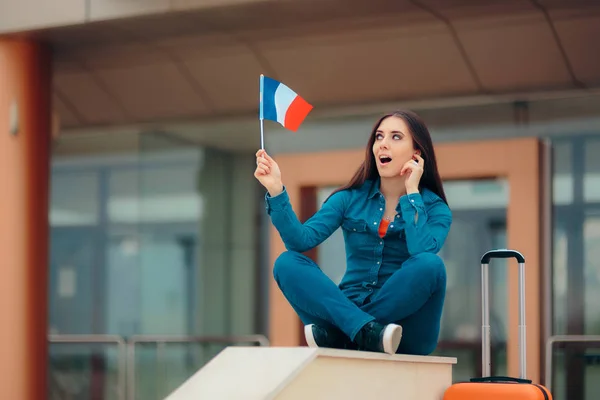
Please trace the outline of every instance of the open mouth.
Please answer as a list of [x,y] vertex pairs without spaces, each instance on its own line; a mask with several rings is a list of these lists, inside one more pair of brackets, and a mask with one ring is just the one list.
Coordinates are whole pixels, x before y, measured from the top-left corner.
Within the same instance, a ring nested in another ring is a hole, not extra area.
[[386,156],[380,156],[379,159],[381,164],[385,165],[386,164],[392,161],[392,159],[390,157]]

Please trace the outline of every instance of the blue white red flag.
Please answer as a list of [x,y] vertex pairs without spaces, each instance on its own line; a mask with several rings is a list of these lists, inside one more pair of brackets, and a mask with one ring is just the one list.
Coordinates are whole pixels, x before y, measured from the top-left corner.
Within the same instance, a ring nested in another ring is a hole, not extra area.
[[292,131],[296,131],[302,123],[313,107],[305,100],[294,91],[284,84],[274,79],[260,75],[260,120],[265,119],[274,121],[279,123],[284,127]]

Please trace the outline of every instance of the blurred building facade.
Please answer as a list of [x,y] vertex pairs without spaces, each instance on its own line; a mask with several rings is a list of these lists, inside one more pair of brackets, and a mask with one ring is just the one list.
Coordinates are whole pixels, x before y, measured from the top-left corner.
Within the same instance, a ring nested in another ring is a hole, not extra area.
[[[443,252],[449,280],[438,354],[459,357],[454,379],[463,380],[480,373],[480,256],[490,248],[511,247],[523,252],[527,260],[528,376],[546,385],[545,342],[554,335],[600,335],[600,263],[595,243],[600,242],[600,60],[593,43],[600,33],[600,7],[585,1],[507,2],[421,1],[274,1],[262,0],[185,1],[163,0],[122,2],[70,0],[51,7],[42,2],[3,0],[0,12],[0,148],[0,168],[7,190],[0,202],[0,247],[7,258],[1,317],[6,334],[1,345],[11,368],[10,384],[0,386],[1,397],[31,399],[42,393],[59,398],[111,399],[129,395],[133,380],[137,398],[162,398],[223,347],[223,343],[161,345],[159,336],[176,337],[265,335],[273,345],[303,345],[300,322],[272,283],[270,268],[283,247],[264,212],[264,191],[253,178],[254,154],[260,146],[258,118],[258,76],[262,73],[284,81],[316,107],[296,134],[266,121],[265,147],[279,161],[297,213],[303,220],[315,212],[329,192],[349,178],[362,158],[370,128],[380,114],[398,108],[412,108],[424,118],[432,133],[455,222]],[[497,261],[491,266],[494,373],[517,375],[516,265]],[[589,400],[599,396],[597,344],[553,352],[552,385],[555,399]],[[310,254],[335,282],[345,272],[341,230]],[[117,343],[147,337],[148,342],[135,351],[135,376],[123,382]],[[47,389],[36,392],[26,382],[44,380],[49,370]],[[84,337],[108,343],[76,343]]]

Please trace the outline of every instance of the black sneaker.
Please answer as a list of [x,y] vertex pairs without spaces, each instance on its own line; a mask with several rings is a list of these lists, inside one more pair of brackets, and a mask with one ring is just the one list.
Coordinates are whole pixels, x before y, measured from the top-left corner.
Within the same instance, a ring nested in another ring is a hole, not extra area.
[[377,352],[383,352],[389,354],[395,354],[399,346],[402,336],[402,326],[394,324],[383,325],[374,321],[370,321],[356,334],[355,341],[361,351],[362,350]]
[[305,338],[308,346],[314,348],[321,347],[341,349],[356,349],[357,347],[350,339],[350,338],[341,331],[337,329],[330,328],[326,328],[313,324],[309,324],[304,327]]

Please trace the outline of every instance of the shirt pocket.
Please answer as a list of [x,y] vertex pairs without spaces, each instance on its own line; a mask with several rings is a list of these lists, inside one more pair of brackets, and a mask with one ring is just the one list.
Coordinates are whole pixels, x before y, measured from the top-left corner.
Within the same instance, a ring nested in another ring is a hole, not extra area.
[[342,224],[342,228],[349,232],[354,232],[363,233],[367,231],[367,226],[366,221],[362,220],[352,219],[345,219]]
[[349,245],[356,248],[361,247],[367,244],[368,236],[367,224],[366,221],[357,219],[345,219],[342,224],[342,228],[345,232],[346,238]]

